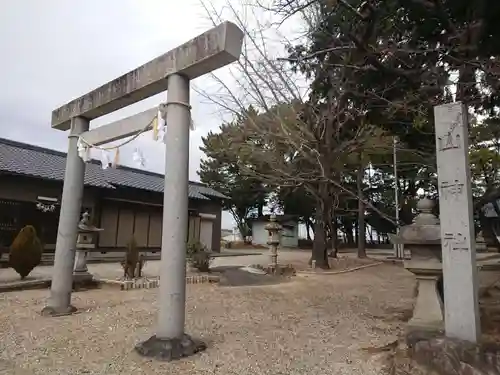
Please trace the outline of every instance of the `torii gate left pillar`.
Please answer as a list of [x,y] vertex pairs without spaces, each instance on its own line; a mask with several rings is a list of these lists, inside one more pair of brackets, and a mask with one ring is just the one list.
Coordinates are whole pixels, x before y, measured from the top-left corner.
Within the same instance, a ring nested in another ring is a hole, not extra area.
[[[229,22],[225,22],[175,49],[75,100],[54,111],[52,115],[52,127],[61,130],[68,130],[74,118],[82,118],[88,121],[167,90],[167,106],[166,159],[163,222],[158,323],[157,334],[136,346],[136,351],[143,355],[163,360],[170,360],[190,355],[205,348],[204,344],[193,339],[184,333],[185,313],[185,274],[188,198],[189,134],[190,120],[189,81],[238,60],[242,50],[243,33],[237,26]],[[75,253],[77,224],[80,214],[73,208],[82,203],[84,168],[78,168],[75,173],[70,171],[73,161],[78,157],[76,147],[69,147],[59,227],[50,303],[41,311],[45,315],[52,316],[70,313],[76,310],[70,304],[71,296],[73,265]],[[108,126],[108,131],[91,131],[84,133],[84,138],[106,134],[107,139],[118,139],[131,134],[130,129]],[[67,220],[70,215],[72,220]]]

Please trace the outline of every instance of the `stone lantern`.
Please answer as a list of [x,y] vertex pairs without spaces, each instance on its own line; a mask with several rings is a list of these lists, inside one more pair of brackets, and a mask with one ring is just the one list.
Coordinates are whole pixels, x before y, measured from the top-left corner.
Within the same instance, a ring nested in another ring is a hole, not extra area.
[[435,203],[426,197],[417,202],[417,209],[419,213],[412,224],[402,227],[396,240],[409,250],[411,255],[410,259],[404,261],[404,267],[416,276],[418,293],[412,317],[408,323],[410,329],[441,331],[444,327],[443,301],[438,289],[438,285],[443,276],[442,265],[441,232],[439,220],[432,212]]
[[270,258],[271,262],[270,267],[274,273],[278,268],[277,254],[280,241],[282,227],[277,221],[276,215],[272,214],[270,217],[270,222],[264,227],[268,232],[268,239],[267,243],[270,247]]
[[73,277],[73,282],[87,282],[92,281],[93,277],[88,271],[86,259],[88,251],[95,248],[95,234],[103,230],[90,224],[89,213],[85,212],[82,216],[82,218],[78,225],[78,232],[76,248],[76,256]]

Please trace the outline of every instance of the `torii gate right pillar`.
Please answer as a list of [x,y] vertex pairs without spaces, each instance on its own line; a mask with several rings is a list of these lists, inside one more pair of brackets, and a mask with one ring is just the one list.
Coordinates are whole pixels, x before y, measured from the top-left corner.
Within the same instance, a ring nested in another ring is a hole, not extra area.
[[157,333],[152,337],[136,346],[136,351],[142,355],[168,361],[190,355],[205,349],[206,345],[202,342],[192,338],[184,332],[185,320],[186,266],[186,247],[188,211],[189,151],[190,116],[189,89],[190,83],[188,77],[175,73],[168,78],[167,103],[167,115],[166,119],[167,127],[166,137],[164,203],[162,230],[162,243],[160,277],[159,307]]
[[164,204],[162,230],[162,262],[160,274],[161,283],[160,288],[158,326],[156,336],[161,338],[180,337],[184,334],[185,311],[186,267],[186,252],[181,250],[185,250],[186,246],[188,214],[189,153],[189,140],[190,130],[189,79],[184,76],[175,74],[168,78],[167,103],[167,110],[166,121],[169,125],[166,134],[166,148],[164,198]]

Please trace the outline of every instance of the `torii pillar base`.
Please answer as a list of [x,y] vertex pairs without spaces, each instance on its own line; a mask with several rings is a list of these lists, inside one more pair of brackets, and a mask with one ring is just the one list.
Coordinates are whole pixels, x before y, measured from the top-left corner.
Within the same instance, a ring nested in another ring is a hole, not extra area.
[[40,314],[43,316],[48,317],[55,317],[71,315],[77,312],[77,308],[71,305],[65,307],[59,308],[48,306],[44,307],[41,312]]
[[206,349],[206,344],[201,341],[192,338],[191,336],[184,334],[181,338],[165,339],[156,337],[156,335],[151,337],[147,340],[136,345],[135,350],[141,355],[145,357],[153,358],[160,361],[172,361],[193,355]]

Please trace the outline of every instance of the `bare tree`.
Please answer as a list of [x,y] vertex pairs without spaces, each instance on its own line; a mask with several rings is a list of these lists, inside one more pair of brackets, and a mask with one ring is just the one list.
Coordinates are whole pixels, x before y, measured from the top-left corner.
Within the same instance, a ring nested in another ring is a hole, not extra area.
[[[269,40],[267,32],[273,27],[272,22],[267,25],[259,21],[258,9],[250,7],[241,12],[228,3],[227,7],[238,26],[245,32],[246,40],[241,58],[236,69],[231,72],[232,79],[238,84],[231,88],[227,80],[213,75],[218,87],[217,92],[197,91],[205,98],[231,114],[231,119],[237,118],[244,125],[233,129],[234,134],[228,134],[232,141],[232,151],[239,154],[241,172],[255,176],[275,186],[303,186],[315,199],[315,234],[312,258],[317,267],[328,268],[327,249],[327,236],[333,237],[334,226],[332,220],[336,203],[335,196],[340,193],[353,197],[392,221],[369,202],[359,197],[356,191],[345,186],[342,177],[345,170],[362,153],[387,152],[391,144],[380,129],[370,125],[363,120],[367,109],[361,102],[352,100],[351,94],[359,89],[352,84],[352,70],[341,66],[328,72],[331,76],[327,100],[316,99],[308,89],[310,82],[302,75],[292,69],[288,62],[272,55],[270,44],[276,46],[276,41]],[[217,24],[222,20],[212,5],[203,2],[204,8],[213,23]],[[248,18],[242,18],[241,14],[252,17],[254,24],[250,28]],[[285,38],[281,37],[280,44],[291,44]]]

